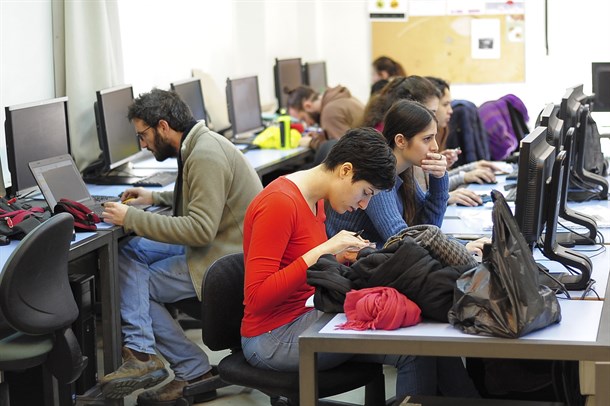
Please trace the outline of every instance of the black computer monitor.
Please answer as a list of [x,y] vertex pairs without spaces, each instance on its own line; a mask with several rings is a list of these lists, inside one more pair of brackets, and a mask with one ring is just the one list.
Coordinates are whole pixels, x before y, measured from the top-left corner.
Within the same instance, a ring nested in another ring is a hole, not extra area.
[[597,199],[607,199],[608,193],[608,183],[606,179],[585,169],[585,164],[587,152],[586,143],[586,138],[593,134],[588,134],[589,116],[589,104],[592,98],[583,93],[583,85],[581,84],[566,89],[561,101],[558,117],[564,121],[564,138],[566,133],[570,128],[574,128],[574,147],[573,157],[571,163],[571,173],[570,177],[571,183],[570,200],[575,200],[579,201]]
[[326,90],[328,86],[327,81],[326,64],[323,60],[319,62],[308,62],[303,65],[303,74],[304,82],[316,92],[321,94]]
[[226,87],[227,105],[229,118],[232,129],[233,139],[237,139],[250,138],[254,133],[259,131],[264,128],[263,124],[257,75],[256,76],[232,79],[227,78]]
[[207,122],[207,117],[205,107],[204,99],[202,91],[200,78],[192,78],[175,82],[170,84],[172,91],[178,94],[183,101],[187,104],[196,120],[203,120]]
[[546,197],[547,186],[551,178],[551,174],[556,154],[555,148],[546,141],[546,127],[536,127],[531,133],[521,140],[519,152],[517,186],[515,204],[515,218],[527,243],[532,247],[538,242],[543,232],[546,220]]
[[286,108],[288,92],[303,84],[302,67],[301,58],[285,59],[280,60],[276,58],[274,69],[274,75],[275,91],[278,102],[278,110],[284,109]]
[[561,101],[559,110],[558,117],[564,121],[564,136],[568,129],[572,127],[576,128],[579,118],[582,105],[580,101],[581,95],[583,95],[582,89],[582,85],[578,85],[566,89]]
[[564,129],[564,121],[558,117],[559,110],[559,106],[549,102],[541,112],[539,125],[547,129],[546,139],[549,144],[555,147],[558,152],[563,147]]
[[132,86],[128,85],[113,87],[96,91],[97,100],[95,104],[96,119],[100,148],[102,149],[103,166],[102,171],[107,172],[117,168],[136,159],[141,152],[140,144],[133,126],[130,122],[127,117],[129,106],[134,102]]
[[[596,223],[592,218],[572,211],[566,207],[568,180],[570,173],[573,127],[566,134],[563,150],[558,153],[555,160],[550,181],[547,188],[546,219],[546,226],[542,251],[546,258],[559,262],[570,269],[573,273],[564,273],[555,276],[569,290],[581,290],[585,289],[590,279],[592,268],[592,261],[585,255],[560,245],[557,240],[557,234],[558,217],[567,218],[592,225],[596,234]],[[595,243],[595,235],[591,242]]]
[[593,111],[600,112],[610,112],[610,62],[595,63],[595,61],[592,65],[592,91],[594,95]]
[[68,97],[62,97],[31,103],[5,107],[5,127],[8,167],[10,171],[11,186],[7,192],[12,196],[23,196],[37,189],[37,184],[29,169],[29,162],[40,160],[63,154],[70,154],[70,148],[68,114]]

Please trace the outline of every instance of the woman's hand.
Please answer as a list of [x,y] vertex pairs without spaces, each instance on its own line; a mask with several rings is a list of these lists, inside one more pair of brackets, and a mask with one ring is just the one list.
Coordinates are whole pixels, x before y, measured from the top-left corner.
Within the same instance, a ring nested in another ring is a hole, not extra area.
[[463,188],[459,188],[449,193],[448,205],[451,204],[458,204],[464,206],[474,207],[483,204],[481,197],[477,194],[471,190]]
[[437,153],[427,153],[427,158],[421,161],[421,167],[424,171],[437,178],[441,178],[445,175],[447,167],[447,162],[446,158],[443,154]]
[[358,233],[352,231],[342,230],[330,239],[304,254],[303,258],[309,267],[316,262],[320,256],[327,254],[336,255],[339,262],[346,262],[342,259],[347,255],[348,259],[353,253],[357,254],[361,249],[370,245],[370,241],[363,239],[357,235]]
[[464,183],[477,183],[481,184],[486,183],[496,183],[496,179],[495,174],[490,169],[475,169],[464,173]]
[[482,256],[483,254],[483,248],[485,244],[489,244],[491,243],[491,239],[487,237],[484,237],[477,240],[473,241],[472,241],[466,244],[466,249],[471,253],[475,255]]
[[460,148],[456,148],[454,149],[447,149],[440,152],[440,153],[446,157],[447,163],[447,168],[450,168],[458,159],[459,154],[461,154],[461,150]]

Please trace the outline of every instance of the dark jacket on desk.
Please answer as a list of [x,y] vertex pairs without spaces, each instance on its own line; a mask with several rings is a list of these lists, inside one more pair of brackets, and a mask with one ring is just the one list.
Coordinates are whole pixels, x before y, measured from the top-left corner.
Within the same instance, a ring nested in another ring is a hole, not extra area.
[[451,149],[459,147],[462,151],[454,165],[456,167],[481,160],[489,160],[490,156],[488,136],[480,117],[478,107],[471,102],[466,100],[455,100],[451,102],[453,113],[451,116],[449,126],[449,133],[446,140],[445,148]]
[[452,305],[455,283],[461,274],[472,267],[472,265],[444,266],[437,260],[433,258],[429,251],[421,246],[410,237],[405,237],[398,243],[379,251],[363,250],[357,262],[350,266],[339,264],[332,255],[325,255],[307,270],[307,283],[317,288],[313,299],[317,309],[329,312],[342,312],[345,295],[349,290],[378,286],[393,287],[413,301],[421,308],[423,317],[444,322],[448,321],[447,314]]

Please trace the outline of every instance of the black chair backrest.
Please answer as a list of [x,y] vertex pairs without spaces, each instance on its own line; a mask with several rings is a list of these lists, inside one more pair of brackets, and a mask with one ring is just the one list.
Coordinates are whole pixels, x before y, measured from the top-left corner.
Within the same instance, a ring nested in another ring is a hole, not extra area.
[[241,343],[240,327],[244,312],[244,258],[243,253],[236,253],[227,255],[215,261],[207,270],[202,285],[202,340],[212,351],[241,348]]
[[27,334],[37,335],[51,333],[74,322],[78,315],[78,309],[69,285],[68,272],[68,255],[74,228],[72,215],[63,213],[50,218],[26,235],[7,260],[0,276],[0,318],[5,318],[12,328]]

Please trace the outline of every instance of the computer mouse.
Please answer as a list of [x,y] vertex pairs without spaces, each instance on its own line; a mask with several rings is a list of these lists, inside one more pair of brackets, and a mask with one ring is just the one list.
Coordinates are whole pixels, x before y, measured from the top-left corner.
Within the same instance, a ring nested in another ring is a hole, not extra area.
[[0,246],[6,245],[10,244],[10,239],[9,237],[4,235],[0,235]]

